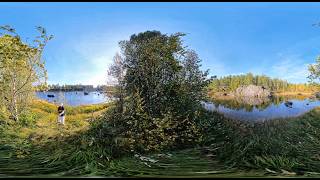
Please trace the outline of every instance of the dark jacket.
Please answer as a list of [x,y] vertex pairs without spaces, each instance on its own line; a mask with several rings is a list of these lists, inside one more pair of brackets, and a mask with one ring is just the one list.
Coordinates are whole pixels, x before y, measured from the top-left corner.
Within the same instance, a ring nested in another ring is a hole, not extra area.
[[[58,108],[58,112],[59,114],[64,111],[64,107],[63,106],[59,106]],[[64,116],[66,114],[64,113],[60,116]]]

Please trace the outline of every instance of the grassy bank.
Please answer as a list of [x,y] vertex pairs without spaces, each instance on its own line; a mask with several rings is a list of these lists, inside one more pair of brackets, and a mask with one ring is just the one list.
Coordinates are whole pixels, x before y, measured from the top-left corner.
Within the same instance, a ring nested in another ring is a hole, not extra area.
[[[66,106],[66,117],[65,126],[63,127],[57,124],[57,107],[54,105],[44,101],[37,100],[33,102],[29,109],[29,113],[21,119],[22,123],[11,124],[6,126],[1,126],[0,133],[1,133],[0,146],[0,173],[8,176],[47,175],[45,176],[56,175],[60,175],[64,172],[70,170],[75,164],[71,165],[65,164],[62,163],[69,163],[61,159],[65,156],[72,157],[77,151],[72,145],[67,143],[66,139],[79,135],[86,131],[89,127],[91,121],[99,117],[107,108],[110,104],[102,104],[74,107]],[[60,166],[52,166],[56,162],[61,163]]]
[[130,155],[114,158],[110,157],[112,147],[106,146],[108,138],[103,139],[109,132],[102,128],[104,119],[99,118],[110,105],[96,105],[76,107],[67,107],[66,127],[62,128],[56,125],[56,106],[42,101],[37,101],[30,107],[36,120],[35,126],[12,126],[1,129],[0,164],[0,173],[9,176],[53,176],[77,176],[155,177],[258,177],[309,176],[318,176],[320,172],[320,145],[320,108],[315,109],[308,113],[299,117],[287,119],[281,119],[253,124],[230,120],[217,113],[207,113],[197,123],[203,130],[203,142],[196,147],[180,150],[175,150],[156,153]]
[[[86,130],[89,126],[89,122],[91,121],[102,113],[108,105],[104,104],[93,105],[83,106],[76,107],[66,106],[66,118],[65,125],[63,128],[57,124],[57,106],[53,104],[43,101],[39,100],[35,100],[29,108],[29,113],[21,118],[21,122],[10,126],[6,126],[6,134],[16,136],[22,139],[29,138],[33,139],[37,139],[37,142],[43,142],[44,139],[52,138],[58,135],[62,130],[69,135],[82,131]],[[19,131],[16,131],[18,127]]]
[[[235,167],[239,169],[264,170],[274,174],[301,175],[319,174],[320,170],[319,155],[320,149],[319,145],[320,139],[320,108],[317,108],[299,117],[287,119],[277,119],[270,121],[255,123],[236,122],[231,120],[226,120],[215,125],[211,131],[216,133],[209,135],[207,144],[212,144],[209,149],[214,149],[218,159],[225,164],[226,167]],[[221,136],[217,139],[217,134],[225,134],[225,136]]]
[[277,96],[302,96],[309,97],[315,94],[316,92],[317,91],[312,92],[314,91],[310,92],[312,91],[308,92],[292,92],[288,91],[286,92],[274,92],[274,95]]

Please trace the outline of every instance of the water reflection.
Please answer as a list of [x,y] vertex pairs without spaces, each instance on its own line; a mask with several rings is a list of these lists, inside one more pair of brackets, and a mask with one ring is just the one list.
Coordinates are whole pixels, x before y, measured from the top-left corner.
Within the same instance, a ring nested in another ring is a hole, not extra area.
[[217,111],[224,114],[225,116],[230,118],[239,120],[258,121],[271,120],[269,119],[292,117],[297,116],[303,114],[320,105],[320,101],[317,99],[311,99],[304,97],[300,96],[288,97],[282,97],[278,97],[266,98],[236,98],[232,100],[211,100],[213,101],[205,104],[205,108],[212,111]]

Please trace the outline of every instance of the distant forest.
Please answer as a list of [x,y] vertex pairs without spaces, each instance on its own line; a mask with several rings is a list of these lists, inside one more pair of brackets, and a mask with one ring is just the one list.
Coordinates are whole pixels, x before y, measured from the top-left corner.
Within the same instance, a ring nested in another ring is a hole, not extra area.
[[300,91],[306,92],[307,91],[314,91],[318,89],[318,85],[306,83],[302,84],[295,84],[287,82],[287,81],[276,78],[271,78],[267,76],[263,75],[253,75],[252,73],[248,73],[244,75],[232,75],[226,76],[219,78],[213,79],[209,86],[209,90],[212,92],[228,92],[236,90],[238,87],[252,84],[255,85],[262,86],[272,91],[282,92],[287,91],[293,92]]
[[95,87],[92,85],[63,85],[55,84],[57,85],[51,84],[53,85],[48,85],[48,91],[99,91],[104,92],[109,90],[113,88],[111,86],[103,85],[99,85],[96,87]]

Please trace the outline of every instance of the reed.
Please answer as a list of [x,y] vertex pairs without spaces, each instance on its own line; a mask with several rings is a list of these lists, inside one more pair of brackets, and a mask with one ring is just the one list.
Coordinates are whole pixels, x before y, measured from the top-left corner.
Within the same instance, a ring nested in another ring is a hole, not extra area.
[[[216,127],[215,132],[222,135],[226,129],[230,130],[225,137],[220,140],[221,144],[217,153],[220,161],[225,163],[226,167],[234,167],[248,169],[267,169],[277,173],[290,172],[293,174],[305,174],[309,172],[318,173],[320,172],[319,154],[320,150],[319,144],[320,142],[320,130],[319,115],[320,108],[317,108],[308,113],[299,117],[287,119],[278,119],[255,124],[246,123],[238,124],[233,124],[232,121],[224,121],[223,128]],[[216,146],[211,147],[216,149]]]
[[[31,108],[32,112],[36,118],[36,126],[17,125],[0,127],[0,173],[9,176],[58,177],[62,176],[75,177],[106,177],[198,177],[282,177],[303,175],[312,177],[320,175],[320,149],[319,145],[320,141],[320,108],[315,109],[299,117],[287,119],[279,119],[258,123],[247,123],[228,119],[220,114],[211,112],[203,112],[203,118],[196,123],[203,131],[202,142],[196,147],[179,150],[169,150],[159,153],[138,154],[126,155],[119,157],[113,157],[114,150],[108,139],[104,139],[99,134],[105,120],[100,115],[112,106],[102,105],[84,106],[70,109],[68,125],[62,129],[55,125],[55,106],[49,103],[37,101]],[[88,121],[91,111],[95,111],[93,121]]]

